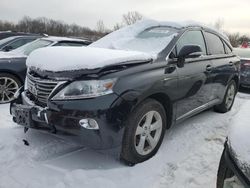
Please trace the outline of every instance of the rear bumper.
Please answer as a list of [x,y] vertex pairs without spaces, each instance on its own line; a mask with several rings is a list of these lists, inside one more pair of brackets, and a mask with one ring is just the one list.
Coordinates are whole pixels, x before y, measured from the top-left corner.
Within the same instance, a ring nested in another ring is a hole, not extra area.
[[[30,113],[31,121],[28,125],[22,124],[24,127],[38,129],[44,129],[59,134],[73,136],[77,141],[86,146],[96,149],[107,149],[121,146],[124,129],[124,121],[129,109],[128,104],[121,98],[114,94],[104,96],[92,99],[61,101],[49,101],[47,107],[43,108],[34,104],[27,96],[24,90],[11,104],[10,109],[14,122],[16,119],[16,113],[18,108],[23,107],[31,108]],[[100,129],[96,130],[86,129],[79,124],[80,119],[93,118],[98,124]]]
[[243,187],[250,188],[250,182],[249,180],[238,166],[236,162],[233,158],[229,150],[227,143],[226,142],[225,147],[224,157],[227,164],[228,168],[230,168],[238,178],[240,181],[240,182],[245,186]]

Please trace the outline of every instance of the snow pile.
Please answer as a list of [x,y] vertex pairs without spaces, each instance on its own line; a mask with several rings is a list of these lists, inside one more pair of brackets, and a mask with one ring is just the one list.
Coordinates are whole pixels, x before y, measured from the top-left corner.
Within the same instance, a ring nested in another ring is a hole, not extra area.
[[249,114],[250,106],[250,101],[247,101],[242,107],[237,116],[234,118],[233,123],[230,130],[229,137],[229,144],[235,156],[238,161],[237,161],[240,166],[248,176],[250,179],[250,141],[249,137],[250,133],[250,118]]
[[36,68],[41,70],[57,72],[63,71],[65,70],[70,71],[82,69],[94,69],[102,67],[109,65],[117,64],[125,62],[134,61],[148,61],[153,57],[144,53],[139,52],[127,51],[116,50],[96,48],[76,47],[48,47],[46,48],[42,48],[35,51],[31,53],[26,62],[26,65],[31,68]]
[[[220,114],[210,111],[204,112],[168,130],[167,131],[163,143],[158,152],[153,158],[143,163],[130,167],[124,166],[110,156],[100,151],[95,151],[80,147],[74,143],[60,138],[56,135],[35,130],[29,130],[25,135],[23,132],[23,127],[13,123],[9,114],[9,104],[0,105],[0,117],[1,121],[0,128],[0,188],[18,188],[22,187],[29,188],[80,188],[84,187],[95,188],[135,188],[139,187],[148,188],[207,188],[216,187],[216,178],[219,162],[223,149],[223,145],[227,132],[229,124],[238,112],[242,104],[250,99],[249,95],[238,94],[234,105],[231,112]],[[30,144],[28,147],[23,145],[22,139],[28,140]]]

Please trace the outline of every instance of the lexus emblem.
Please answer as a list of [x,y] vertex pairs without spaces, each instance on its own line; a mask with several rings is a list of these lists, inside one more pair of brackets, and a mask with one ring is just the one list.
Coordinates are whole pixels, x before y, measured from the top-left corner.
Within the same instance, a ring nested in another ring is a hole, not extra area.
[[36,85],[31,85],[30,88],[29,88],[31,93],[35,95],[37,95],[37,90]]

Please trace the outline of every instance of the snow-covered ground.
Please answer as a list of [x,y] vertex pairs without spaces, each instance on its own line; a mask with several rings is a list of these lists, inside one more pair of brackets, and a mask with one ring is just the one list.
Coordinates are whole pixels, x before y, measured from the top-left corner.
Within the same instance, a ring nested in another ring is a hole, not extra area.
[[[240,92],[237,96],[234,107],[229,113],[223,114],[219,114],[209,110],[198,115],[174,127],[166,133],[163,143],[157,155],[150,160],[132,167],[125,166],[113,157],[103,153],[86,149],[72,142],[67,141],[47,133],[31,130],[24,135],[23,128],[13,123],[8,112],[8,105],[0,105],[0,188],[69,188],[87,187],[92,188],[135,188],[139,187],[148,188],[215,188],[217,170],[225,138],[231,121],[237,113],[243,103],[250,100],[250,94]],[[26,139],[30,142],[30,146],[25,146],[21,140]]]

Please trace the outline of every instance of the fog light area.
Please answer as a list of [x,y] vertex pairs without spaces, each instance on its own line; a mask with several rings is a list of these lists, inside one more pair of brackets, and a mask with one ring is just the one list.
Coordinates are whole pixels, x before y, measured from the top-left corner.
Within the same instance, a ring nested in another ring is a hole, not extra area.
[[99,128],[98,123],[93,119],[88,118],[86,119],[81,119],[79,122],[80,126],[84,128],[89,129],[98,130]]

